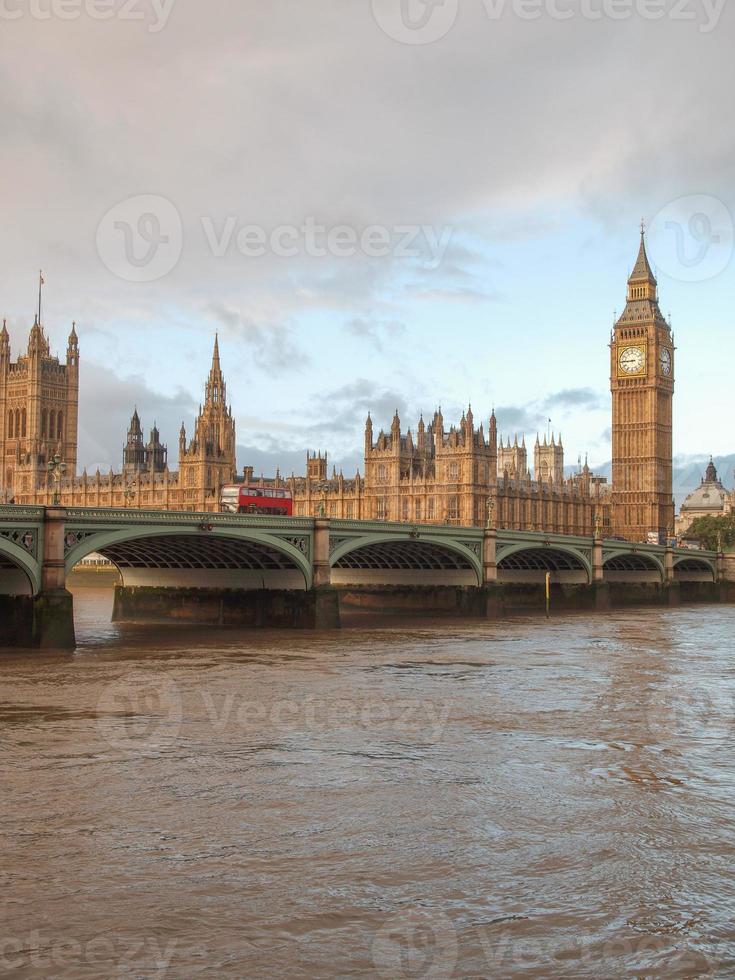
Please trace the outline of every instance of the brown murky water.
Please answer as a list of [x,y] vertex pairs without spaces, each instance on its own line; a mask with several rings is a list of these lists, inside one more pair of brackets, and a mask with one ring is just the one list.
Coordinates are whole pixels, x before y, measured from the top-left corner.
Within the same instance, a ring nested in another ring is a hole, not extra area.
[[735,975],[733,846],[734,608],[712,607],[507,622],[363,627],[325,634],[116,627],[109,624],[109,594],[86,590],[77,594],[79,648],[73,656],[5,655],[0,658],[2,767],[0,894],[0,973],[9,977],[690,977]]

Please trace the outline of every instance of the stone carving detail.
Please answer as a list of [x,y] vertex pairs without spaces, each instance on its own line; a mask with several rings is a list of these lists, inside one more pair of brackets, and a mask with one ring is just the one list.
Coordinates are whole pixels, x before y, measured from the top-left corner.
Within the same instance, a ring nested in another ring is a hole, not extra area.
[[308,556],[309,552],[309,538],[302,536],[285,537],[284,540],[293,546],[303,554]]
[[64,550],[66,555],[67,553],[78,544],[99,532],[91,530],[89,531],[68,531],[65,536],[64,543]]
[[9,529],[0,531],[0,536],[23,548],[30,554],[36,557],[36,546],[37,540],[36,531],[31,528],[20,528],[12,530]]

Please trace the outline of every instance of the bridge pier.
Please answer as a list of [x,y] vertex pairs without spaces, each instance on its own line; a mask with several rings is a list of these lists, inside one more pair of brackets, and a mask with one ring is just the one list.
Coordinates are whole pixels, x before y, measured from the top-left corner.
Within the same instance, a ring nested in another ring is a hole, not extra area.
[[66,588],[65,553],[64,547],[66,510],[60,507],[46,507],[43,541],[43,561],[41,573],[42,588],[34,601],[33,627],[34,645],[43,648],[73,649],[76,645],[72,594]]
[[592,591],[594,608],[597,611],[607,611],[611,609],[612,603],[611,598],[610,585],[601,578],[596,578],[590,587]]
[[604,579],[603,550],[603,542],[599,537],[595,536],[592,549],[592,559],[593,583],[602,583]]
[[177,623],[204,626],[322,629],[339,627],[339,609],[336,589],[321,588],[308,591],[284,589],[219,589],[120,585],[115,587],[112,621],[117,622]]

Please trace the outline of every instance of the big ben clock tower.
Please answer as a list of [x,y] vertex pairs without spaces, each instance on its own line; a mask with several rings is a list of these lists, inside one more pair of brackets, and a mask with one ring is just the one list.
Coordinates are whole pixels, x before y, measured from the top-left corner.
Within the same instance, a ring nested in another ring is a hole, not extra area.
[[650,533],[657,534],[662,542],[673,528],[674,506],[672,491],[672,406],[674,387],[674,345],[669,325],[661,314],[658,303],[657,283],[647,258],[644,232],[642,228],[639,255],[629,280],[626,307],[614,328],[611,346],[612,435],[612,533],[632,541],[645,541]]

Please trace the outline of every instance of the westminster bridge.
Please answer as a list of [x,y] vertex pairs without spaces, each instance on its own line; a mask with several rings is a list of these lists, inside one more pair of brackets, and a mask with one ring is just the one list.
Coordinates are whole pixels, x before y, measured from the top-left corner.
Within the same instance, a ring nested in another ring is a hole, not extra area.
[[344,602],[365,609],[431,610],[475,615],[497,615],[510,605],[537,607],[549,584],[554,608],[606,608],[611,604],[645,601],[676,603],[682,598],[722,599],[730,567],[723,554],[606,539],[476,527],[183,512],[18,506],[0,506],[0,605],[3,610],[0,645],[74,646],[73,598],[66,588],[68,575],[83,558],[97,552],[115,564],[120,576],[113,616],[117,619],[173,619],[226,624],[319,627],[339,626],[339,609]]

